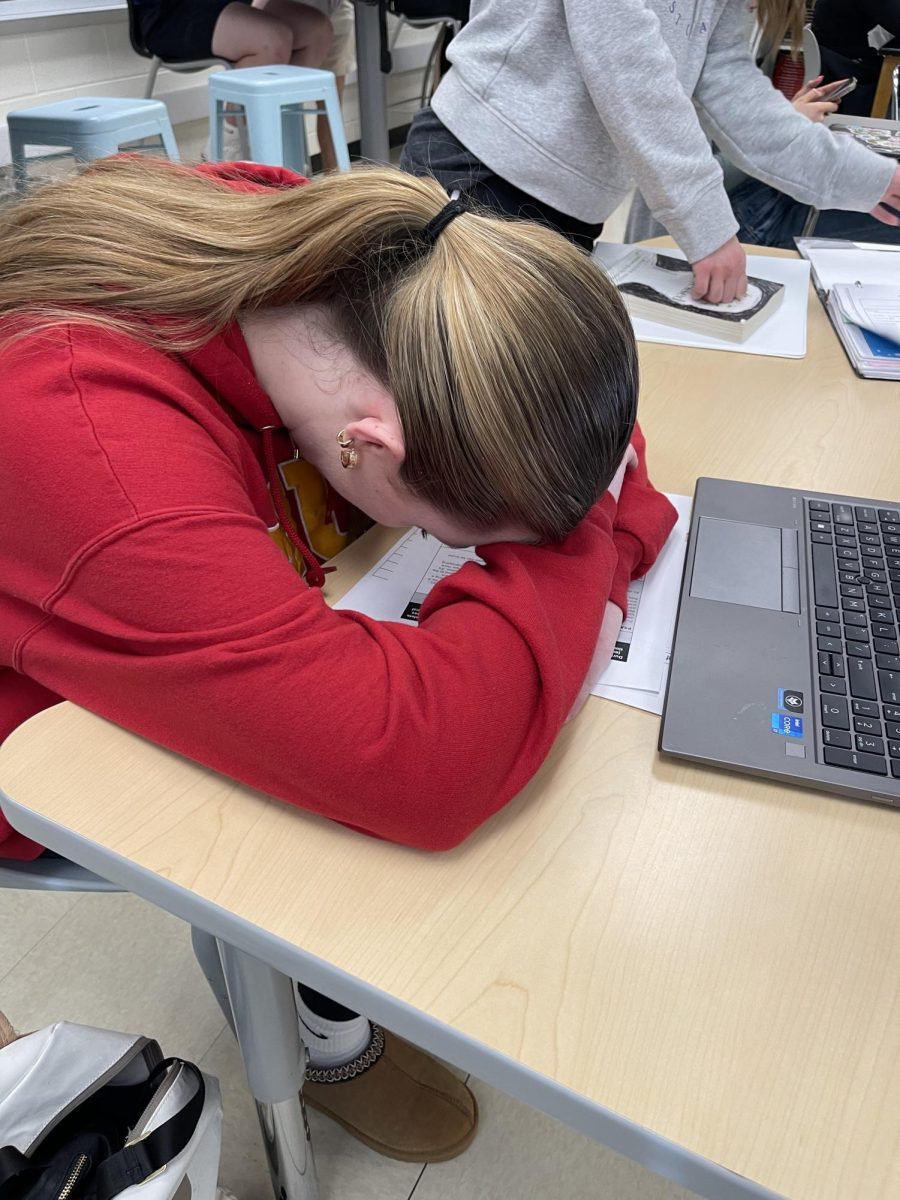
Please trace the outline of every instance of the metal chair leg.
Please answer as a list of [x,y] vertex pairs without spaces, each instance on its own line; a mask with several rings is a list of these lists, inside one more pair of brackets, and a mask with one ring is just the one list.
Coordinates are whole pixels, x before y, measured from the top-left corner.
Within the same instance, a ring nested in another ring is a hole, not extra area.
[[153,55],[144,91],[144,98],[148,99],[152,97],[158,72],[161,65],[161,57]]
[[813,235],[820,213],[818,209],[814,207],[810,207],[803,227],[801,231],[801,237],[810,237]]

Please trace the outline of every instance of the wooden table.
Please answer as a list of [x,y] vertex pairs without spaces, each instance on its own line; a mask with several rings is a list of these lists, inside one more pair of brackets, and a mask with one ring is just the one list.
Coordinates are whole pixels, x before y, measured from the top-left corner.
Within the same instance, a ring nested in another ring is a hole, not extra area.
[[[559,738],[542,771],[518,798],[454,852],[432,855],[382,843],[279,804],[140,740],[68,704],[44,712],[16,732],[0,750],[0,783],[13,802],[7,813],[24,832],[43,830],[49,844],[149,896],[160,881],[179,895],[183,915],[262,953],[279,971],[292,972],[495,1084],[715,1200],[775,1193],[797,1200],[895,1200],[900,1194],[900,813],[658,757],[656,717],[594,698]],[[690,492],[698,473],[899,499],[900,386],[856,379],[817,300],[811,292],[808,357],[795,361],[642,344],[642,416],[655,483],[669,491]],[[345,552],[327,590],[336,599],[395,536],[380,529]]]

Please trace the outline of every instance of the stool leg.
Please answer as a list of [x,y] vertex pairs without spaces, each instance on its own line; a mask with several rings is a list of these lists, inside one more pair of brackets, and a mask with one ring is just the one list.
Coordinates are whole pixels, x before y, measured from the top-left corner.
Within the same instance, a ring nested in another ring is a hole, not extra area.
[[15,133],[11,132],[10,137],[14,185],[16,192],[21,193],[26,190],[28,181],[27,166],[25,149],[26,143]]
[[291,105],[282,108],[281,115],[284,165],[302,174],[311,175],[305,127],[305,114],[302,105],[295,106]]
[[343,172],[350,170],[350,163],[339,100],[336,86],[332,81],[326,87],[324,101],[326,114],[330,129],[338,169]]
[[280,110],[273,114],[271,106],[267,103],[260,103],[249,97],[245,107],[250,147],[251,161],[271,165],[284,166],[281,117]]
[[78,162],[86,162],[105,157],[116,155],[119,151],[119,143],[117,134],[108,135],[92,135],[72,138],[72,152]]
[[214,162],[221,162],[223,153],[224,103],[211,94],[209,108],[209,132],[210,160]]
[[168,158],[173,161],[180,161],[180,153],[171,126],[168,122],[161,128],[160,135],[164,149]]
[[237,1037],[247,1073],[249,1086],[256,1102],[274,1193],[277,1200],[318,1200],[318,1187],[306,1114],[301,1091],[305,1073],[306,1050],[300,1038],[291,980],[256,958],[220,940],[218,946],[222,970]]

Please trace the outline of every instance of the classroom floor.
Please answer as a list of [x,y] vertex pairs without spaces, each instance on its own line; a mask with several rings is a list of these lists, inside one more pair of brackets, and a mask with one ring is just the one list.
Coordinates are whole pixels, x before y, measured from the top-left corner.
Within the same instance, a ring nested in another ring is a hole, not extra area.
[[[130,894],[62,895],[0,890],[0,1006],[19,1030],[26,1031],[61,1019],[145,1034],[158,1039],[165,1053],[189,1058],[220,1079],[226,1108],[220,1181],[242,1200],[270,1200],[271,1196],[256,1121],[235,1043],[192,956],[187,926]],[[454,1162],[426,1167],[389,1161],[373,1153],[314,1111],[310,1115],[322,1200],[456,1200],[460,1197],[493,1200],[691,1200],[692,1194],[478,1081],[470,1080],[481,1109],[480,1131],[472,1147]]]

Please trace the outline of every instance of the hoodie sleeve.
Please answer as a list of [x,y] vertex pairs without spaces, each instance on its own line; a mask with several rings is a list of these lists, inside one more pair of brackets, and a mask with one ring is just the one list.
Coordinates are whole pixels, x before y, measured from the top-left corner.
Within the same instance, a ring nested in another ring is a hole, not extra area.
[[744,0],[730,0],[711,37],[704,66],[694,97],[703,126],[725,155],[741,169],[807,205],[868,212],[882,199],[897,165],[896,160],[875,154],[846,136],[832,134],[824,124],[812,122],[800,114],[753,63],[750,47],[748,17]]
[[[723,177],[691,99],[678,77],[675,58],[667,45],[656,12],[641,0],[562,0],[571,44],[583,79],[599,117],[627,167],[638,191],[644,196],[653,213],[677,241],[691,262],[697,262],[727,241],[738,229],[723,184]],[[707,37],[706,21],[696,36]]]
[[613,537],[617,558],[610,598],[623,612],[627,614],[627,590],[630,582],[646,573],[656,560],[677,519],[677,513],[668,499],[653,486],[649,479],[646,460],[646,442],[640,426],[636,424],[632,441],[638,460],[635,467],[626,471],[618,503],[614,524]]
[[481,548],[486,567],[470,564],[432,590],[417,629],[328,608],[321,593],[304,585],[255,518],[228,511],[176,511],[127,521],[82,550],[44,606],[46,620],[19,645],[14,668],[64,697],[179,753],[290,803],[390,840],[430,849],[452,848],[519,791],[542,763],[574,700],[592,656],[615,569],[612,498],[607,496],[559,547],[496,545]]

